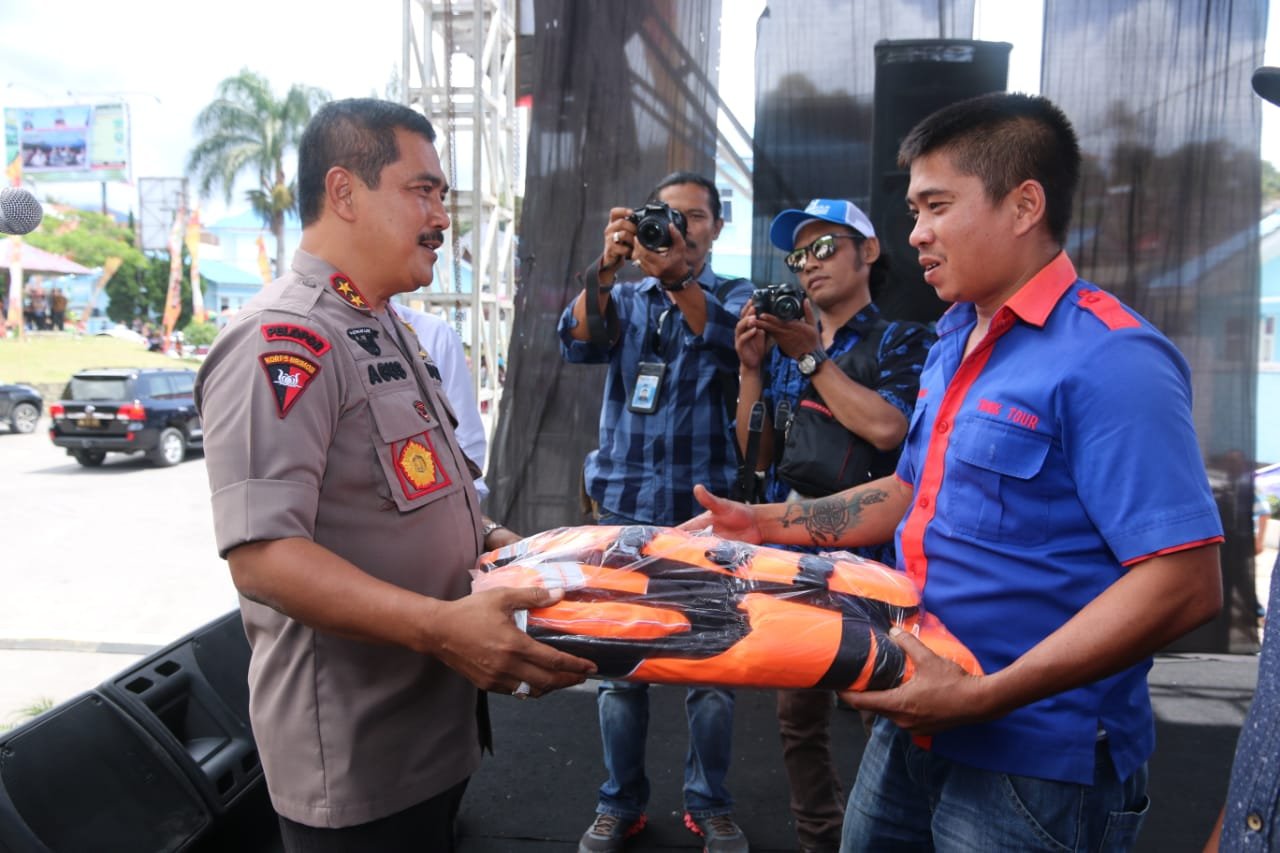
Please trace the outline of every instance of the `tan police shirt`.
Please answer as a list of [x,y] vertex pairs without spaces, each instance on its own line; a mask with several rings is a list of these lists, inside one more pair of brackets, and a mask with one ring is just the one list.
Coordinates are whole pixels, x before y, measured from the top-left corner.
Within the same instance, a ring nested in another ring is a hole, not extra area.
[[[202,419],[217,546],[221,556],[243,543],[294,537],[310,539],[380,579],[434,598],[456,600],[469,592],[469,573],[481,549],[479,504],[439,381],[431,376],[415,340],[394,319],[372,315],[357,285],[318,257],[298,251],[290,273],[263,288],[219,335],[198,374],[196,396]],[[284,817],[312,826],[343,827],[385,817],[444,791],[471,775],[479,764],[476,688],[440,661],[402,648],[358,642],[315,630],[242,596],[241,611],[251,647],[251,720],[273,804]]]

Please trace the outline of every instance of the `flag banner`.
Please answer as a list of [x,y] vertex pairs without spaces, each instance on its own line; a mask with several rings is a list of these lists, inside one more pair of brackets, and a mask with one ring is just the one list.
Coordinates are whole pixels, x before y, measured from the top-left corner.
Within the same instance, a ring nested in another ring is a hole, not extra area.
[[202,289],[199,273],[199,254],[201,225],[198,207],[192,213],[186,228],[185,243],[190,259],[190,276],[193,320],[203,323],[208,321],[207,312],[204,305]]
[[180,210],[175,216],[169,239],[170,265],[170,274],[162,318],[163,332],[162,351],[167,353],[174,328],[180,316],[181,306],[180,286],[182,277],[182,269],[181,250],[184,227],[185,211]]

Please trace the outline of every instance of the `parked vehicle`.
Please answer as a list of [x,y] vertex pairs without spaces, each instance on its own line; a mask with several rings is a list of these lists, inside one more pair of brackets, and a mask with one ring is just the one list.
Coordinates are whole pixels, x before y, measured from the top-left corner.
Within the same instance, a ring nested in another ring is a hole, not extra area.
[[0,384],[0,423],[7,423],[12,432],[23,433],[30,433],[35,430],[43,409],[43,398],[39,391],[30,385],[20,384]]
[[51,421],[50,438],[55,445],[63,448],[83,466],[94,467],[102,464],[107,452],[144,453],[154,464],[164,467],[175,465],[184,460],[187,449],[202,447],[203,434],[193,395],[195,372],[188,369],[164,368],[99,368],[79,371],[71,377],[59,401],[48,406]]

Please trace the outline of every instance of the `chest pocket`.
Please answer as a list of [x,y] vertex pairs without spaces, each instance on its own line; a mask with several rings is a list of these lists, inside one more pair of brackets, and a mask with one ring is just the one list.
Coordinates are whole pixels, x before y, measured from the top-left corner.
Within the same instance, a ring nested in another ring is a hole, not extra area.
[[1051,436],[994,420],[972,417],[959,421],[950,443],[950,457],[957,464],[949,466],[946,477],[950,499],[946,505],[946,516],[956,530],[979,539],[1026,545],[1040,544],[1048,539],[1050,495],[1047,485],[1038,476],[1044,467],[1052,442]]
[[374,447],[392,499],[401,511],[418,509],[460,489],[462,485],[440,423],[413,386],[369,397],[368,404],[379,435]]

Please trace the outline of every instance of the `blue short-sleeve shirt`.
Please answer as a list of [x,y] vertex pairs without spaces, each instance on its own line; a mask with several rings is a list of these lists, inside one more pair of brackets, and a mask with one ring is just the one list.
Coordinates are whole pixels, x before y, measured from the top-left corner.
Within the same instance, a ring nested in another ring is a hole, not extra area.
[[[1190,371],[1182,355],[1158,330],[1114,297],[1078,277],[1064,252],[1031,279],[993,316],[988,335],[966,358],[963,351],[977,318],[972,304],[958,303],[937,323],[938,338],[926,363],[898,475],[914,487],[913,503],[897,531],[898,564],[922,585],[924,602],[977,657],[988,674],[1003,669],[1071,618],[1125,573],[1125,567],[1159,554],[1221,540],[1222,530],[1192,423]],[[1098,732],[1106,734],[1117,771],[1124,779],[1146,760],[1154,745],[1154,726],[1146,681],[1149,659],[1108,678],[1037,702],[994,721],[935,734],[930,747],[942,756],[995,771],[1091,785]]]

